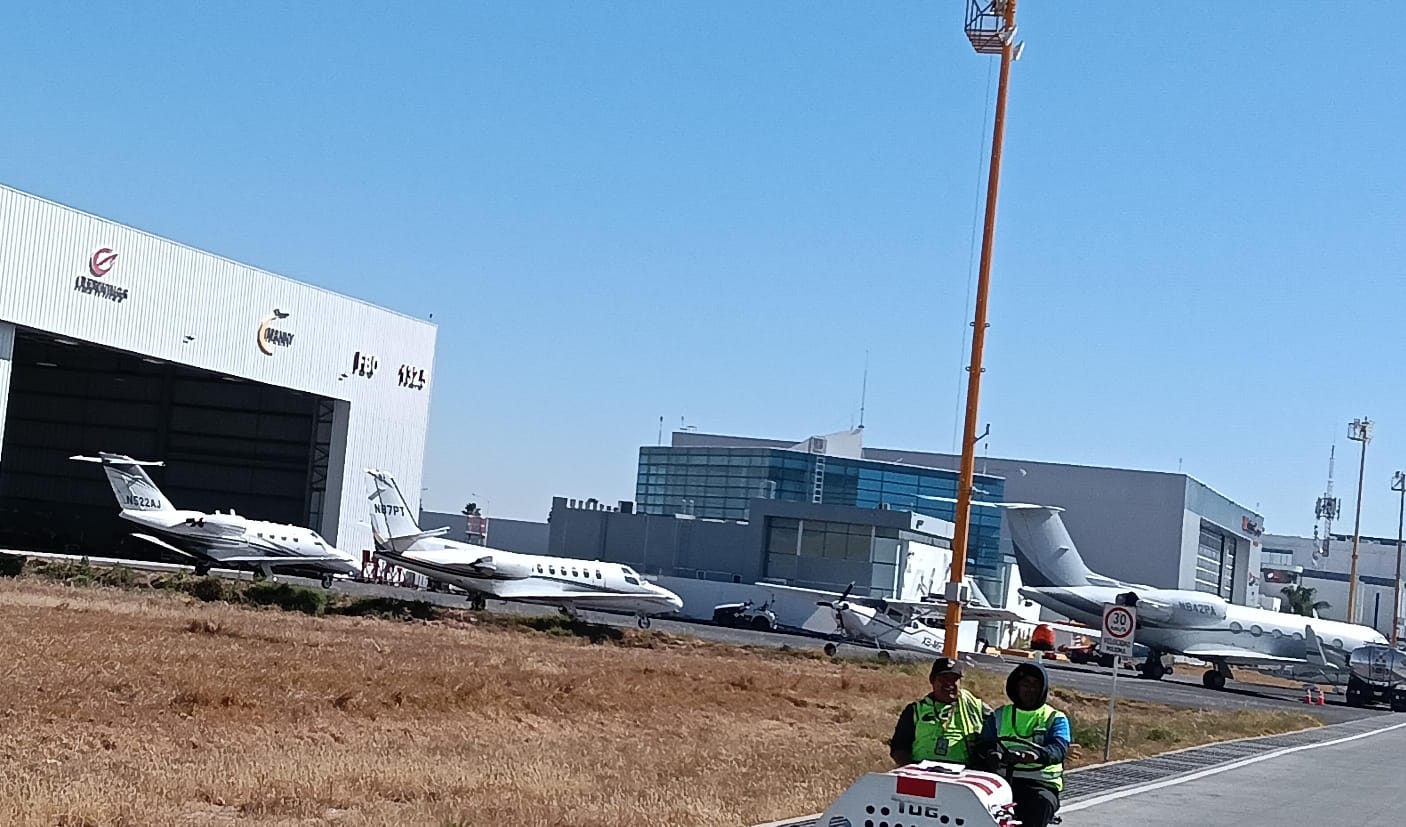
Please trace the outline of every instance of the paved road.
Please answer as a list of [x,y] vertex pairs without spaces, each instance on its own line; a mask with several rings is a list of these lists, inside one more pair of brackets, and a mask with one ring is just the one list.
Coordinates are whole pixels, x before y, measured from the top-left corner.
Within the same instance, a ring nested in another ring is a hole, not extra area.
[[1080,801],[1070,805],[1063,815],[1064,824],[1080,827],[1126,827],[1133,824],[1154,827],[1244,827],[1248,825],[1353,825],[1357,827],[1399,827],[1406,819],[1406,786],[1402,786],[1399,756],[1406,752],[1406,727],[1343,743],[1300,750],[1178,784],[1084,807]]
[[[1326,706],[1304,706],[1301,691],[1232,681],[1221,691],[1208,690],[1201,686],[1200,677],[1202,670],[1178,665],[1178,674],[1158,681],[1149,681],[1121,672],[1118,682],[1119,698],[1131,698],[1183,708],[1276,710],[1292,707],[1314,715],[1326,723],[1336,723],[1377,715],[1393,715],[1385,709],[1358,709],[1347,707],[1340,696],[1328,696]],[[1048,670],[1053,684],[1107,696],[1111,685],[1110,671],[1074,666],[1056,666]]]

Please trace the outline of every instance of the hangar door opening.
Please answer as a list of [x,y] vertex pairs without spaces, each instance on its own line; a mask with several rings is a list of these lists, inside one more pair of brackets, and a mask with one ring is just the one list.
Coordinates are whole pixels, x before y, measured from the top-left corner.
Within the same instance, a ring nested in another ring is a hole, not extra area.
[[133,526],[117,517],[119,506],[99,465],[70,461],[69,456],[107,451],[167,463],[147,470],[176,507],[210,512],[231,510],[251,518],[322,528],[329,459],[334,438],[333,400],[22,330],[14,345],[13,371],[0,460],[0,547],[109,556],[156,557],[156,549],[127,536]]

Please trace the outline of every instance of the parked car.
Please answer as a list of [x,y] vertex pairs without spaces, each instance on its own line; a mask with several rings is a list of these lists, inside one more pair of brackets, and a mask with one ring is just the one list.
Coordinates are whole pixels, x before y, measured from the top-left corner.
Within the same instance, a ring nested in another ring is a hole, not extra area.
[[719,604],[713,608],[713,622],[718,625],[736,628],[748,628],[760,631],[775,631],[777,624],[776,617],[770,608],[770,600],[758,606],[750,600],[740,603]]

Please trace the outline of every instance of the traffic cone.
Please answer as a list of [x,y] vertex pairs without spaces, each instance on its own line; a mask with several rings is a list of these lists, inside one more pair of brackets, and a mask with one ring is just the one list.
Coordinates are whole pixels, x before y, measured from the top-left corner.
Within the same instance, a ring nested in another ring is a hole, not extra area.
[[1316,705],[1322,706],[1326,704],[1325,696],[1326,694],[1323,690],[1319,689],[1317,694],[1317,698]]
[[1310,685],[1305,685],[1304,689],[1305,693],[1303,700],[1304,705],[1309,705],[1313,704],[1313,687]]

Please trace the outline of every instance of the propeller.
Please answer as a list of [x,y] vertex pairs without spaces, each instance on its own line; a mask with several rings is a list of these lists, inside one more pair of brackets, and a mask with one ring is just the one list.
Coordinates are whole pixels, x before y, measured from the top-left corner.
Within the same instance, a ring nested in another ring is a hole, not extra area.
[[830,608],[834,613],[838,630],[843,633],[845,629],[843,621],[843,612],[848,610],[849,604],[847,599],[854,587],[855,583],[851,581],[836,601],[826,601],[828,600],[817,601],[818,606]]

